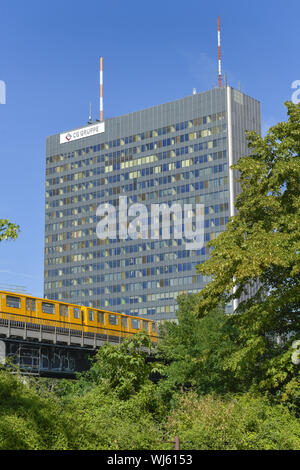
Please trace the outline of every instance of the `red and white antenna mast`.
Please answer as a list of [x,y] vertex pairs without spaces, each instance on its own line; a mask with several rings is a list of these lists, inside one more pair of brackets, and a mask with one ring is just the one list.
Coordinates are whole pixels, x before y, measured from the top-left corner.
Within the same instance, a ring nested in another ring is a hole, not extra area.
[[218,15],[218,69],[219,87],[223,86],[222,85],[222,81],[221,68],[221,45],[220,28],[220,20]]
[[103,57],[100,57],[100,122],[103,122]]

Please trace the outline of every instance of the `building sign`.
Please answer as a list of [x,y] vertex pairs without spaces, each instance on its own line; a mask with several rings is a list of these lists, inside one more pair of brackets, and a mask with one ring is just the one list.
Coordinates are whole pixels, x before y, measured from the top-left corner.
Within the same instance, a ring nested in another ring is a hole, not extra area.
[[105,123],[103,122],[99,122],[99,123],[82,128],[70,131],[60,134],[60,144],[66,143],[72,141],[91,136],[105,132]]

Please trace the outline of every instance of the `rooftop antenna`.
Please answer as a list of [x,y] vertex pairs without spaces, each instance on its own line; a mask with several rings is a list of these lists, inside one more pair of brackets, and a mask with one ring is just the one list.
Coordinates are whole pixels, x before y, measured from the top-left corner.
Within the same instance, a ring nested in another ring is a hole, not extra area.
[[227,87],[227,72],[225,72],[225,87]]
[[219,87],[223,86],[222,85],[221,65],[221,47],[220,30],[220,20],[218,15],[218,62],[219,76],[218,74],[219,82]]
[[89,120],[88,122],[89,124],[92,123],[92,106],[90,101],[89,106]]
[[103,122],[103,57],[100,57],[100,122]]

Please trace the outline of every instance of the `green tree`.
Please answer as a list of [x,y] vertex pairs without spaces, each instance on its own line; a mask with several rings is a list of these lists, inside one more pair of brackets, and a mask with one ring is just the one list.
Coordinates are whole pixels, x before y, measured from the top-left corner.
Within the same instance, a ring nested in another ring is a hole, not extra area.
[[238,377],[252,369],[253,382],[262,390],[268,390],[285,398],[290,397],[296,402],[300,400],[299,367],[291,362],[291,345],[293,340],[299,337],[300,285],[300,106],[287,102],[288,120],[271,127],[266,136],[262,138],[254,132],[248,133],[248,144],[253,153],[249,156],[241,158],[233,168],[239,171],[239,180],[242,190],[236,201],[237,214],[229,220],[226,230],[208,244],[212,248],[209,260],[198,267],[198,272],[212,276],[212,280],[200,293],[196,313],[200,315],[206,314],[221,302],[228,302],[248,291],[249,286],[259,284],[256,295],[240,303],[233,320],[239,331],[238,349],[231,357],[227,364]]
[[91,366],[88,372],[79,375],[79,379],[73,390],[68,387],[69,392],[84,394],[86,390],[95,388],[95,386],[100,386],[108,391],[112,390],[117,393],[120,399],[126,399],[140,391],[143,386],[149,386],[151,382],[148,376],[160,370],[160,365],[154,361],[150,359],[149,354],[153,349],[153,345],[146,333],[142,332],[131,337],[125,338],[123,342],[116,345],[109,343],[103,345],[92,360]]
[[5,240],[11,239],[13,240],[17,238],[19,230],[19,226],[13,223],[12,223],[7,219],[0,219],[0,241]]
[[162,373],[164,378],[159,382],[159,389],[166,401],[170,401],[174,393],[179,390],[195,389],[199,394],[210,393],[223,393],[240,390],[247,387],[236,379],[232,371],[225,366],[226,358],[231,356],[237,349],[234,340],[237,333],[228,316],[226,316],[223,308],[216,308],[207,315],[200,318],[195,316],[194,312],[199,296],[182,294],[177,299],[179,307],[177,313],[178,323],[168,322],[162,326],[160,334],[161,338],[158,347],[158,355],[165,365]]

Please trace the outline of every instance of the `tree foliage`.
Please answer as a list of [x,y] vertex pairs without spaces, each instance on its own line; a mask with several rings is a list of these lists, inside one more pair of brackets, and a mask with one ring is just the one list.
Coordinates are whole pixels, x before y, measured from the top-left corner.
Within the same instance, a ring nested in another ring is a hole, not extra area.
[[221,302],[228,302],[248,292],[250,286],[258,286],[256,295],[240,303],[236,313],[234,322],[239,331],[238,348],[227,363],[239,378],[250,369],[254,381],[261,390],[266,390],[283,395],[291,392],[291,383],[293,383],[295,401],[299,401],[299,367],[291,362],[291,342],[299,336],[300,326],[300,170],[300,106],[287,102],[288,120],[271,127],[266,136],[262,138],[254,132],[248,133],[249,146],[252,151],[251,155],[240,159],[233,168],[239,171],[239,180],[242,191],[236,202],[237,214],[229,220],[226,231],[209,243],[211,250],[210,258],[198,268],[199,273],[212,276],[211,282],[200,292],[198,305],[195,310],[198,315],[206,314]]
[[108,343],[99,349],[96,356],[93,360],[92,365],[87,375],[88,379],[94,383],[105,386],[109,389],[115,390],[121,398],[125,399],[135,393],[139,392],[141,387],[150,383],[149,377],[151,373],[159,372],[160,368],[159,364],[147,360],[153,346],[149,338],[146,333],[142,332],[126,339],[119,345],[115,345]]
[[159,384],[160,390],[167,401],[171,399],[174,392],[179,389],[186,390],[192,388],[201,394],[214,392],[222,394],[231,391],[237,391],[243,388],[243,384],[237,381],[231,370],[225,367],[225,359],[237,350],[234,340],[237,333],[228,316],[226,316],[223,308],[216,308],[207,315],[198,319],[194,314],[194,310],[197,305],[198,295],[180,295],[177,299],[179,307],[177,312],[178,324],[171,322],[166,323],[161,329],[161,340],[158,347],[158,355],[164,363],[163,378]]
[[[150,382],[147,376],[140,373],[144,357],[140,350],[141,360],[134,364],[134,381],[130,373],[128,381],[132,385],[124,387],[123,379],[114,381],[111,367],[114,363],[115,356],[103,351],[103,357],[94,359],[98,367],[89,374],[83,374],[74,383],[70,381],[56,381],[49,379],[26,379],[3,370],[0,373],[0,449],[71,450],[112,450],[171,449],[174,436],[180,436],[181,449],[298,449],[300,444],[300,432],[299,423],[293,414],[287,407],[271,404],[266,398],[250,395],[203,393],[203,387],[199,392],[197,380],[191,390],[181,390],[178,381],[175,394],[172,383],[173,400],[169,408],[162,402],[159,384]],[[120,370],[127,376],[131,363],[127,360],[128,350],[111,347],[119,351],[119,359],[123,365]],[[212,383],[218,383],[214,376],[222,373],[221,368],[212,372]],[[181,362],[182,367],[188,367],[189,355],[185,363]],[[205,378],[205,389],[208,372],[203,369]],[[194,356],[200,358],[202,354],[197,352]],[[140,344],[141,339],[137,338],[136,344]],[[188,372],[188,378],[192,378],[192,373]],[[105,367],[102,372],[99,364]],[[213,332],[212,338],[217,338]]]
[[0,241],[9,239],[14,240],[17,238],[19,230],[19,226],[13,223],[12,223],[7,219],[0,219]]

